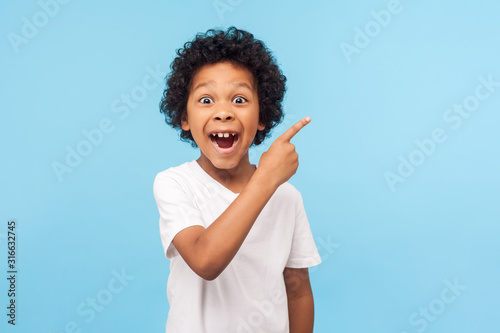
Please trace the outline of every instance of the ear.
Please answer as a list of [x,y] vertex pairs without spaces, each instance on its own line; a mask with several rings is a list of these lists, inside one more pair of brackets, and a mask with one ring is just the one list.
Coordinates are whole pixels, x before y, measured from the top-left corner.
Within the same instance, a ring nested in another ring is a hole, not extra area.
[[256,128],[260,131],[264,130],[265,129],[265,125],[260,122],[259,121],[258,128]]
[[187,112],[184,112],[182,116],[181,117],[181,128],[185,131],[189,131],[190,129],[190,127],[187,118]]

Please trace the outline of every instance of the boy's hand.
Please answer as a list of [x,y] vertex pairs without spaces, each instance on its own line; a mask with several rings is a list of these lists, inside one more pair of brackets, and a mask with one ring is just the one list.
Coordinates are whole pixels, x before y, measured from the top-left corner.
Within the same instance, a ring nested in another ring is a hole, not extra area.
[[289,142],[299,131],[311,121],[310,117],[305,117],[291,127],[274,141],[267,151],[263,153],[259,161],[257,172],[258,170],[260,174],[265,174],[265,179],[273,183],[277,187],[290,179],[295,173],[298,167],[298,155],[293,144]]

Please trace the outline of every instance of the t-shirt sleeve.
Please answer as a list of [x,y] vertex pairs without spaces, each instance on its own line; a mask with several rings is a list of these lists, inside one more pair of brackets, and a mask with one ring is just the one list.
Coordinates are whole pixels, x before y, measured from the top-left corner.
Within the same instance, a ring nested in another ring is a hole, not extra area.
[[186,186],[182,186],[178,179],[164,173],[159,173],[154,180],[153,189],[154,197],[157,204],[160,217],[159,222],[160,235],[162,244],[166,258],[170,259],[178,255],[178,253],[172,241],[176,234],[185,228],[196,225],[204,226],[199,210],[196,206],[194,196],[187,190]]
[[300,268],[311,267],[319,264],[322,262],[315,243],[313,237],[306,214],[303,203],[302,197],[298,191],[298,199],[296,203],[296,217],[291,249],[289,257],[285,267],[292,268]]

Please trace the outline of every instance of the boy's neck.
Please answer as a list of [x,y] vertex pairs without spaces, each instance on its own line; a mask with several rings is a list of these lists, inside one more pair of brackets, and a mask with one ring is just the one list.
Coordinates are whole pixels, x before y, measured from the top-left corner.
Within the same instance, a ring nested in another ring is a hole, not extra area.
[[249,160],[248,153],[244,155],[236,167],[229,169],[220,169],[214,166],[210,160],[202,153],[197,162],[204,171],[217,181],[234,193],[241,193],[249,181],[256,169],[256,166],[250,163]]

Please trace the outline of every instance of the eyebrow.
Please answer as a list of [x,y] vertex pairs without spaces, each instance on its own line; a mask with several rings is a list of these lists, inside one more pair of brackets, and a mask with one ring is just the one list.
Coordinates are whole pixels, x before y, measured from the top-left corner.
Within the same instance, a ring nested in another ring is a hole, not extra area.
[[[214,86],[217,84],[213,81],[206,81],[208,82],[203,82],[194,87],[193,91],[195,91],[200,88],[208,86]],[[252,90],[252,89],[247,83],[243,82],[233,82],[231,83],[233,86],[240,87],[245,87],[250,90]]]

